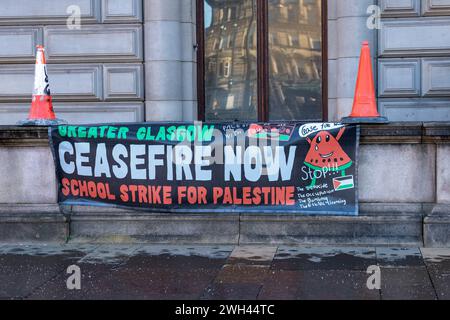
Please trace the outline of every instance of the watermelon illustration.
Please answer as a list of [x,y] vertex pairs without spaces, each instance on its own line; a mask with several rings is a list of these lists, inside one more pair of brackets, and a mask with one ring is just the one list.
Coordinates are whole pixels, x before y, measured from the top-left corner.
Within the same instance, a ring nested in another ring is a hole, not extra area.
[[340,130],[336,138],[328,131],[321,131],[311,140],[310,138],[306,138],[310,145],[310,149],[304,162],[306,166],[314,170],[313,178],[311,184],[308,188],[313,188],[316,184],[316,176],[315,172],[324,170],[326,168],[330,171],[340,171],[342,177],[346,176],[345,170],[351,167],[353,163],[349,156],[347,155],[338,142],[342,136],[345,130],[345,126]]

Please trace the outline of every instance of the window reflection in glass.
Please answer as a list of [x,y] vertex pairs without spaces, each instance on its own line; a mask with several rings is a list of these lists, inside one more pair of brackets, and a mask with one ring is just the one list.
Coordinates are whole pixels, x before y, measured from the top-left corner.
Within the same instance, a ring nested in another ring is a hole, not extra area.
[[268,12],[269,18],[268,24],[269,32],[269,119],[274,120],[322,120],[322,43],[321,0],[269,0]]
[[205,28],[205,109],[206,120],[257,120],[257,48],[256,25],[257,21],[256,0],[205,0],[204,6]]

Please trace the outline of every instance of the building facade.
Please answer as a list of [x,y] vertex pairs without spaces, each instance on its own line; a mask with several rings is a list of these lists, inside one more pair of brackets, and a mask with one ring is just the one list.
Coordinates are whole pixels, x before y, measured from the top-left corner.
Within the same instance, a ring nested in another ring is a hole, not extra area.
[[[79,237],[111,239],[152,239],[156,241],[192,241],[212,243],[235,242],[307,242],[322,241],[346,243],[424,243],[428,245],[450,245],[450,145],[450,1],[444,0],[69,0],[2,0],[0,11],[0,124],[5,126],[0,129],[0,228],[6,241],[23,231],[23,239]],[[371,45],[379,111],[394,124],[362,127],[359,196],[363,215],[352,220],[340,218],[273,217],[241,214],[224,216],[199,215],[193,216],[137,215],[111,210],[68,208],[62,213],[57,205],[54,171],[45,131],[13,127],[18,121],[26,118],[30,106],[36,44],[45,46],[56,115],[74,124],[116,122],[187,121],[337,121],[351,113],[361,45],[365,39]],[[43,190],[35,199],[26,194],[30,187]],[[20,162],[31,157],[35,160],[31,166]],[[37,212],[43,219],[35,219]]]
[[[5,0],[0,10],[0,36],[4,43],[0,51],[0,79],[3,84],[0,91],[1,124],[14,124],[27,114],[34,69],[35,45],[44,44],[47,50],[50,78],[57,112],[72,123],[128,121],[205,120],[291,120],[300,121],[323,120],[335,121],[348,114],[352,105],[361,41],[369,40],[374,61],[380,112],[393,121],[448,121],[450,116],[447,103],[450,92],[449,75],[450,69],[449,55],[450,5],[445,1],[421,0],[348,0],[342,1],[300,0],[246,1],[154,0],[87,0],[65,1],[47,0],[41,3],[28,0],[15,1]],[[265,115],[257,109],[262,107],[266,108]],[[198,62],[198,51],[203,54]]]

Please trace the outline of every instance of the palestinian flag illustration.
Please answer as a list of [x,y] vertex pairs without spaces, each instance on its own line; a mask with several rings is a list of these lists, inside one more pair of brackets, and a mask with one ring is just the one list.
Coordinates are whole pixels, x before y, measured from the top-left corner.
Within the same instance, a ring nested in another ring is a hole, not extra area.
[[328,131],[321,131],[311,140],[310,138],[306,138],[310,145],[310,148],[305,160],[305,165],[314,170],[313,178],[311,184],[308,188],[313,188],[316,184],[316,180],[315,171],[322,171],[326,168],[330,171],[340,171],[342,178],[346,176],[345,170],[351,167],[353,163],[349,156],[347,155],[338,142],[342,136],[345,130],[345,126],[340,130],[336,138]]
[[339,191],[343,190],[352,189],[354,188],[354,179],[352,175],[348,175],[350,176],[347,176],[336,178],[333,179],[333,186],[335,191]]

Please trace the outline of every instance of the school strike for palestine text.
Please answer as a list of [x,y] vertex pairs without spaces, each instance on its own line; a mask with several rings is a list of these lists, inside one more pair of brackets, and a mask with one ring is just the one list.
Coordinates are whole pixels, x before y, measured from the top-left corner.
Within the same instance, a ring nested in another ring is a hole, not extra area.
[[[61,192],[66,196],[97,198],[114,201],[119,197],[122,202],[157,204],[206,204],[209,198],[215,204],[257,205],[295,205],[295,186],[274,187],[213,187],[208,195],[206,187],[190,186],[183,186],[181,181],[214,181],[212,166],[212,147],[210,146],[160,145],[133,144],[129,145],[117,144],[107,147],[105,143],[72,142],[64,141],[58,145],[58,152],[61,169],[68,175],[76,175],[78,179],[63,179]],[[270,182],[291,180],[296,150],[296,146],[289,147],[251,146],[244,148],[240,146],[224,146],[223,177],[224,181],[247,182],[258,182],[264,174]],[[106,182],[93,182],[88,178],[111,178],[138,181],[180,181],[180,186],[137,184],[122,184],[119,188],[120,194],[114,194],[110,185]]]

